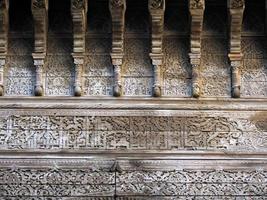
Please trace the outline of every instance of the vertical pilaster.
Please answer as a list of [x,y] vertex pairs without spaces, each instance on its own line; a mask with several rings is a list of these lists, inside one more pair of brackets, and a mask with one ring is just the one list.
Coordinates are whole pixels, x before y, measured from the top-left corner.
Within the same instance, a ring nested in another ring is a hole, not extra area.
[[121,96],[122,95],[122,91],[121,68],[123,64],[124,52],[124,40],[125,20],[126,4],[126,0],[110,0],[109,3],[109,7],[112,19],[112,47],[111,58],[114,69],[114,84],[113,95],[117,97]]
[[150,57],[152,62],[154,74],[153,95],[156,97],[160,97],[162,94],[162,90],[161,69],[163,62],[163,53],[162,46],[163,38],[164,20],[165,4],[165,0],[149,0],[149,4],[148,6],[150,14],[151,24],[151,50]]
[[86,29],[87,23],[87,16],[88,4],[87,0],[72,0],[71,3],[71,8],[73,27],[73,53],[72,55],[74,60],[75,68],[75,76],[74,91],[74,95],[77,96],[82,96],[83,94],[82,80],[82,76],[84,65],[85,42]]
[[35,96],[43,96],[44,94],[43,69],[44,70],[45,63],[47,51],[47,42],[48,20],[48,0],[32,0],[32,12],[34,20],[34,53],[32,54],[36,71],[36,75],[35,90],[34,89]]
[[201,94],[201,85],[200,74],[201,54],[201,45],[202,31],[204,14],[205,6],[205,0],[189,0],[189,7],[191,18],[191,25],[190,46],[190,54],[189,54],[191,66],[192,66],[192,96],[196,98],[200,96]]
[[232,90],[232,97],[237,98],[241,97],[240,96],[241,78],[240,72],[240,68],[243,64],[243,56],[241,50],[241,33],[242,29],[243,15],[245,7],[245,3],[244,0],[228,0],[228,5],[230,21],[229,26],[230,26],[229,31],[230,29],[229,44],[229,52],[228,56],[230,61],[231,67]]
[[8,0],[0,0],[0,96],[3,96],[4,94],[4,69],[6,62],[6,58],[8,50],[8,39],[9,21],[9,16],[8,14],[9,4]]

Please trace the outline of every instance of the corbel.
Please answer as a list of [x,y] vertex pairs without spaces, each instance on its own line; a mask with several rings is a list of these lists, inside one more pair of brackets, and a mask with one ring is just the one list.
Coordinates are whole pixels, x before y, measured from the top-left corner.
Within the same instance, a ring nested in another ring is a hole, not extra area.
[[87,19],[88,1],[86,0],[72,0],[71,3],[71,8],[73,27],[73,51],[72,55],[74,60],[75,70],[74,96],[82,96],[83,94],[82,80],[82,76],[84,65],[85,42],[86,29],[87,23]]
[[124,52],[124,39],[125,23],[126,1],[127,0],[110,0],[109,3],[109,9],[111,14],[112,22],[112,43],[111,58],[114,69],[114,82],[113,95],[117,97],[121,96],[122,94],[122,87],[121,72],[121,68],[123,64]]
[[156,97],[160,97],[162,92],[161,79],[161,69],[163,62],[163,53],[162,46],[163,38],[164,20],[165,4],[165,0],[149,0],[148,5],[150,15],[151,25],[151,48],[150,57],[152,62],[154,75],[153,94]]
[[8,14],[9,4],[8,0],[0,0],[0,96],[3,96],[4,94],[4,68],[6,63],[6,59],[8,51],[8,39],[9,21],[9,16]]
[[34,92],[35,96],[43,96],[44,94],[43,69],[44,70],[45,63],[47,51],[47,42],[48,20],[48,0],[32,0],[32,5],[31,5],[34,22],[34,53],[32,54],[34,62],[34,64],[36,72],[36,79]]
[[230,33],[229,38],[229,52],[228,56],[230,61],[231,68],[231,72],[232,86],[231,85],[232,93],[232,97],[235,98],[240,98],[241,77],[240,72],[240,68],[243,64],[243,57],[241,49],[241,36],[243,17],[245,6],[245,1],[243,0],[228,0],[228,5],[230,22],[229,24],[230,28],[229,29]]
[[200,97],[201,93],[201,84],[200,75],[201,55],[201,44],[202,34],[203,22],[205,6],[205,0],[189,0],[189,7],[191,18],[191,24],[190,45],[190,54],[189,52],[190,61],[192,68],[192,96],[196,98]]

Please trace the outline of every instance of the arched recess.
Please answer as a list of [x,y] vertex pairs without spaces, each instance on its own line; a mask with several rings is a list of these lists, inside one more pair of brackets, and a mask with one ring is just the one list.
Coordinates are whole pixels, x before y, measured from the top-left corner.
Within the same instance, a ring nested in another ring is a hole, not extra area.
[[70,6],[71,5],[70,0],[49,0],[49,14],[48,37],[48,49],[47,60],[45,70],[45,96],[73,96],[74,74],[74,67],[73,60],[71,55],[72,51],[72,44],[73,40],[72,31],[72,20]]
[[184,0],[180,1],[166,1],[165,21],[164,32],[163,48],[164,56],[164,64],[162,72],[163,82],[163,96],[170,97],[174,96],[177,97],[187,97],[191,96],[191,68],[188,57],[189,50],[190,44],[189,45],[190,30],[189,11],[188,4],[188,0]]
[[104,0],[102,1],[88,1],[87,23],[86,44],[86,52],[84,70],[83,77],[84,95],[89,96],[113,96],[113,68],[110,57],[111,45],[112,41],[111,40],[111,18],[109,8],[109,0]]
[[148,2],[147,0],[141,1],[131,0],[127,0],[126,3],[127,6],[125,20],[126,29],[125,36],[125,50],[124,63],[122,67],[122,88],[124,96],[152,96],[153,78],[153,70],[149,55],[150,51],[150,30],[149,19]]
[[228,61],[228,26],[227,1],[223,0],[205,0],[206,4],[205,8],[203,29],[202,40],[202,50],[201,54],[202,58],[201,70],[202,84],[202,97],[231,97],[231,68]]
[[245,0],[245,7],[243,23],[242,32],[242,50],[244,63],[241,69],[241,97],[249,98],[262,97],[267,97],[267,47],[266,16],[266,0]]
[[31,55],[33,51],[33,20],[31,12],[31,0],[9,0],[9,24],[8,55],[6,63],[6,67],[4,71],[4,80],[5,96],[32,96],[34,91],[35,76],[35,72],[32,57]]

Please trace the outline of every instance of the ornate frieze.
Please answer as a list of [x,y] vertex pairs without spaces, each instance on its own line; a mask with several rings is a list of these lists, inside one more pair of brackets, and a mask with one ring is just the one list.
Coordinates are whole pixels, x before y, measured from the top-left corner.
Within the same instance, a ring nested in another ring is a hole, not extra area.
[[190,54],[189,54],[191,66],[192,66],[192,96],[198,98],[201,94],[201,85],[200,74],[201,54],[201,41],[203,22],[205,6],[205,1],[203,0],[190,0],[189,2],[189,6],[191,18],[191,22],[190,49]]
[[240,96],[241,79],[240,70],[241,66],[242,68],[243,62],[241,48],[241,34],[243,18],[244,8],[245,10],[245,1],[243,0],[230,0],[228,1],[230,20],[230,24],[229,22],[230,30],[230,42],[229,40],[230,48],[229,55],[228,55],[230,62],[231,66],[232,88],[232,97],[237,98],[241,97]]
[[6,62],[6,56],[8,48],[8,39],[9,21],[9,16],[8,14],[9,4],[8,0],[0,0],[0,96],[3,96],[4,94],[4,70]]
[[127,0],[110,0],[109,3],[109,7],[111,15],[112,21],[112,43],[111,58],[114,69],[114,82],[113,95],[118,97],[122,95],[122,85],[121,72],[121,68],[123,64],[124,52],[124,41],[125,23],[126,1]]
[[151,57],[154,73],[153,95],[156,97],[160,97],[162,94],[162,86],[161,69],[163,62],[163,51],[162,46],[163,38],[164,20],[165,4],[165,0],[149,0],[148,3],[149,10],[151,18],[151,46],[150,59]]

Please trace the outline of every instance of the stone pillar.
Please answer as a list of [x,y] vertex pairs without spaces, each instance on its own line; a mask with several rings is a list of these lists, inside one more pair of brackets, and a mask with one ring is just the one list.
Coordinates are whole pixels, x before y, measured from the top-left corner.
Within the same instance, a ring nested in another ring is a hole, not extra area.
[[4,70],[6,62],[6,58],[8,51],[8,38],[9,22],[9,18],[8,11],[9,7],[8,0],[0,0],[0,96],[3,96],[4,94]]
[[82,76],[84,65],[85,42],[85,38],[87,22],[87,16],[88,4],[87,0],[72,0],[71,3],[71,8],[73,27],[73,53],[72,55],[74,60],[75,68],[75,76],[74,91],[74,95],[77,96],[82,96],[83,94]]
[[34,65],[36,69],[36,77],[35,88],[34,92],[35,96],[43,96],[44,94],[43,69],[44,70],[45,63],[47,51],[47,42],[48,20],[48,0],[32,0],[32,12],[34,20],[34,52],[32,55],[34,61]]
[[156,97],[160,97],[162,94],[162,86],[161,69],[163,62],[163,55],[162,46],[163,38],[164,20],[165,4],[165,0],[149,0],[149,6],[148,4],[150,14],[151,22],[151,50],[150,57],[152,61],[153,68],[154,74],[153,95]]
[[121,96],[122,94],[122,87],[121,72],[121,68],[123,64],[124,52],[124,38],[125,20],[126,4],[126,0],[110,0],[109,3],[109,7],[112,19],[112,45],[111,58],[114,69],[114,82],[113,95],[117,97]]
[[201,43],[202,31],[204,14],[205,6],[205,0],[190,0],[189,3],[189,8],[191,17],[191,21],[190,50],[190,54],[189,54],[191,66],[192,66],[192,96],[196,98],[200,97],[201,93],[201,84],[200,75],[201,55]]
[[234,98],[238,98],[240,97],[241,77],[240,72],[240,68],[243,64],[243,57],[241,49],[241,36],[243,17],[245,7],[245,3],[244,0],[228,0],[228,5],[230,21],[229,26],[230,26],[229,47],[230,50],[228,55],[230,62],[231,68],[232,90],[232,97]]

